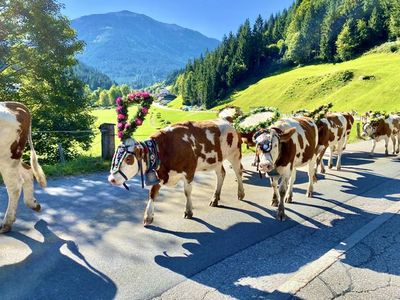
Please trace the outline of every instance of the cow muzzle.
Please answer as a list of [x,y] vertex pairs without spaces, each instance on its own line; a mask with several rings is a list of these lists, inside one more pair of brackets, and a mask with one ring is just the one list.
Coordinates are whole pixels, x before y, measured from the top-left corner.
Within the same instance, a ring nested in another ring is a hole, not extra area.
[[268,173],[270,172],[274,169],[274,165],[273,164],[269,162],[264,162],[266,163],[261,163],[259,164],[259,168],[262,173]]

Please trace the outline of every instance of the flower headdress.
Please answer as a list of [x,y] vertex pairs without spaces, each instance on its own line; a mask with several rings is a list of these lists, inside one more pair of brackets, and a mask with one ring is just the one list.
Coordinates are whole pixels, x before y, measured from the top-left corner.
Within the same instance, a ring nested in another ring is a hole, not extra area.
[[380,120],[384,120],[388,118],[389,116],[389,114],[384,111],[374,111],[370,116],[370,120],[368,121],[372,124],[370,125],[375,125],[379,123]]
[[304,114],[304,116],[314,119],[315,122],[319,122],[321,119],[325,117],[329,110],[333,107],[333,103],[327,103],[329,104],[322,105],[314,110],[308,113]]
[[[130,93],[127,97],[117,97],[116,102],[117,108],[116,108],[118,123],[117,127],[118,129],[118,136],[122,141],[132,137],[137,128],[142,125],[146,115],[147,115],[150,107],[154,100],[154,99],[149,93],[145,92],[138,92],[134,93]],[[128,106],[131,104],[139,104],[138,109],[136,115],[132,119],[128,120]]]
[[239,117],[235,119],[234,126],[242,134],[255,132],[261,129],[266,129],[278,120],[281,116],[280,112],[276,108],[270,107],[260,107],[250,111],[249,113]]

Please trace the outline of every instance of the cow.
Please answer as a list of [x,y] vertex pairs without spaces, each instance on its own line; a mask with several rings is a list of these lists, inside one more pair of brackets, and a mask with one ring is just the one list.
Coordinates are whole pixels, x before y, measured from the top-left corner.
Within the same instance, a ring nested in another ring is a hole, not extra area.
[[[273,189],[273,193],[272,206],[278,206],[278,212],[277,217],[280,221],[285,219],[284,202],[292,202],[293,198],[293,185],[295,181],[297,168],[308,164],[308,171],[309,183],[307,193],[308,198],[313,196],[313,185],[316,180],[315,173],[315,169],[317,157],[318,139],[318,129],[312,118],[302,117],[291,118],[281,119],[268,129],[259,131],[255,134],[254,138],[256,145],[257,167],[261,173],[268,173],[271,180],[271,185]],[[280,185],[278,191],[278,183],[280,179]]]
[[336,165],[336,169],[339,170],[341,169],[341,159],[342,153],[346,146],[352,126],[354,119],[352,115],[347,113],[327,113],[324,118],[317,121],[318,133],[318,146],[317,169],[320,164],[322,173],[326,172],[323,160],[323,157],[327,149],[330,148],[330,156],[328,164],[329,169],[333,167],[333,155],[336,149],[337,153],[338,153]]
[[[392,139],[393,145],[393,154],[398,154],[400,151],[400,116],[396,115],[389,115],[385,118],[380,118],[376,120],[368,121],[363,124],[363,132],[362,136],[371,138],[373,142],[373,146],[369,155],[373,155],[377,143],[381,140],[385,140],[385,155],[388,155],[389,151],[388,150],[389,139]],[[396,147],[396,137],[397,139],[397,150]]]
[[[186,208],[184,212],[184,218],[190,219],[193,215],[192,201],[191,196],[193,180],[196,172],[214,170],[217,176],[217,185],[209,206],[217,207],[220,199],[220,195],[225,175],[223,164],[225,160],[229,161],[236,175],[238,186],[238,199],[242,200],[245,195],[242,181],[241,158],[241,139],[234,127],[228,122],[224,120],[189,122],[178,123],[159,131],[149,138],[156,144],[158,149],[159,165],[156,172],[160,182],[150,187],[148,203],[144,215],[144,226],[152,224],[154,213],[154,202],[162,185],[175,186],[181,179],[184,184],[184,191],[186,198]],[[122,185],[129,179],[141,172],[148,172],[148,159],[149,153],[146,149],[146,143],[141,143],[132,138],[127,138],[117,149],[114,158],[114,162],[118,167],[111,170],[108,180],[112,185],[118,186]]]
[[[37,212],[41,211],[41,206],[34,196],[33,178],[35,177],[43,189],[46,186],[46,178],[42,169],[38,162],[37,156],[33,146],[31,134],[31,115],[27,107],[21,103],[13,102],[0,102],[0,172],[6,187],[9,199],[8,202],[8,207],[3,221],[0,225],[0,233],[10,232],[12,224],[16,221],[16,212],[21,192],[22,189],[24,193],[24,202],[28,207]],[[25,146],[28,141],[31,153],[30,158],[30,166],[21,160]]]

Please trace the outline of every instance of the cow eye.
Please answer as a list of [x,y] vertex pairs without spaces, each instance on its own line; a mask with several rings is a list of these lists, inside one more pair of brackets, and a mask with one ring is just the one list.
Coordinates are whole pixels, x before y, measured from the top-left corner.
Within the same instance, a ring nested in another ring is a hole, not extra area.
[[129,165],[133,165],[134,161],[134,156],[132,155],[128,155],[125,160],[125,162]]

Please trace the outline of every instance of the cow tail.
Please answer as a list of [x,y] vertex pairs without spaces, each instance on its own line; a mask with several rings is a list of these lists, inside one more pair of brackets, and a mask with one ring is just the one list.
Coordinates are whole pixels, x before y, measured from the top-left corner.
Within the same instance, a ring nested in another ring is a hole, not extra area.
[[41,167],[38,162],[37,156],[33,146],[32,139],[31,129],[30,127],[29,133],[28,140],[31,151],[30,162],[34,176],[39,183],[42,188],[44,188],[47,186],[47,182],[46,177]]

